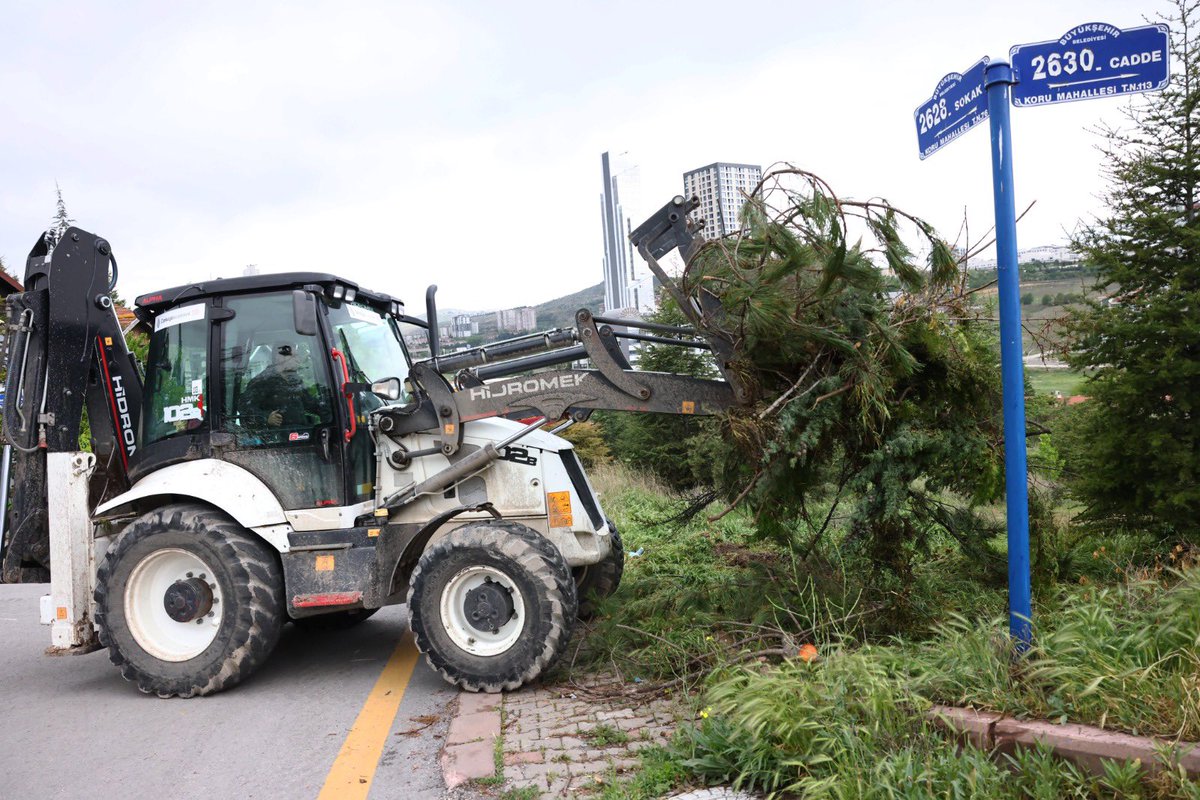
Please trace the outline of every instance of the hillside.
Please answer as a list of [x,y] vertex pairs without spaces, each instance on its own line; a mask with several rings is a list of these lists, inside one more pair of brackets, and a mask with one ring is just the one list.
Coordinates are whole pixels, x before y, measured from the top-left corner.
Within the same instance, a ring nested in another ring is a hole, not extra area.
[[571,326],[573,322],[575,312],[582,308],[588,308],[598,314],[604,298],[604,287],[602,282],[593,286],[583,289],[572,294],[550,300],[535,306],[539,329]]

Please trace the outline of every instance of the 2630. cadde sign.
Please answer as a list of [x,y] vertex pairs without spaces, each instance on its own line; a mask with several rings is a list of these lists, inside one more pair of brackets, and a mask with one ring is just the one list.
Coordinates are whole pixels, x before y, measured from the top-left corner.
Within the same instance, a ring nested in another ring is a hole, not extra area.
[[1099,22],[1077,25],[1058,39],[1011,47],[1010,57],[1018,82],[1013,86],[1011,98],[1013,106],[1033,106],[1160,90],[1167,85],[1169,78],[1169,31],[1166,25],[1158,24],[1126,29]]

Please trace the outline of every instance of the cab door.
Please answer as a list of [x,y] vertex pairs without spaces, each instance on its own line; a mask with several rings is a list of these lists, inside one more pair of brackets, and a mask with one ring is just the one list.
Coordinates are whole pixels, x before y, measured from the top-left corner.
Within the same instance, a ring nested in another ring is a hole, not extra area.
[[212,442],[218,457],[246,468],[271,487],[285,510],[321,508],[345,505],[345,487],[334,402],[334,384],[326,354],[328,350],[319,332],[307,335],[296,333],[292,291],[224,298],[223,307],[232,313],[219,327],[218,360],[220,411]]

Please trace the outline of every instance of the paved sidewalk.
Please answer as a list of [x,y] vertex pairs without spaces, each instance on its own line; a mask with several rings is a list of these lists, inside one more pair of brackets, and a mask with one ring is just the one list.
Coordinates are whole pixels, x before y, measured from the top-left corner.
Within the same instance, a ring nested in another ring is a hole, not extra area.
[[549,798],[584,796],[638,764],[637,752],[646,747],[667,742],[681,721],[688,718],[686,711],[670,700],[658,699],[634,705],[620,700],[602,701],[574,696],[569,688],[526,687],[517,692],[497,695],[463,693],[449,729],[441,760],[445,782],[451,790],[470,781],[497,784],[516,790],[534,790]]
[[578,698],[561,689],[528,688],[506,696],[503,705],[505,778],[513,788],[533,787],[552,797],[561,797],[593,787],[638,765],[637,750],[668,741],[683,717],[683,711],[670,701],[659,699],[635,706]]

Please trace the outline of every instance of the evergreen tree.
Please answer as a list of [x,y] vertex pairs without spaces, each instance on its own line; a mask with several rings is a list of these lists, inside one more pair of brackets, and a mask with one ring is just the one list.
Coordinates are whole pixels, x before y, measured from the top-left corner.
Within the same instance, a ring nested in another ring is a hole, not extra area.
[[50,228],[43,235],[51,253],[67,229],[75,224],[75,220],[70,217],[66,209],[61,189],[56,182],[56,212],[52,218]]
[[1107,211],[1083,232],[1074,244],[1099,271],[1095,286],[1107,296],[1068,318],[1074,349],[1068,359],[1075,367],[1094,371],[1085,391],[1093,400],[1080,408],[1071,427],[1073,441],[1072,490],[1088,504],[1085,519],[1154,527],[1168,533],[1200,535],[1200,216],[1197,205],[1200,182],[1200,48],[1196,39],[1199,2],[1176,0],[1170,43],[1176,70],[1169,87],[1127,110],[1128,126],[1102,131],[1110,186],[1105,197]]

